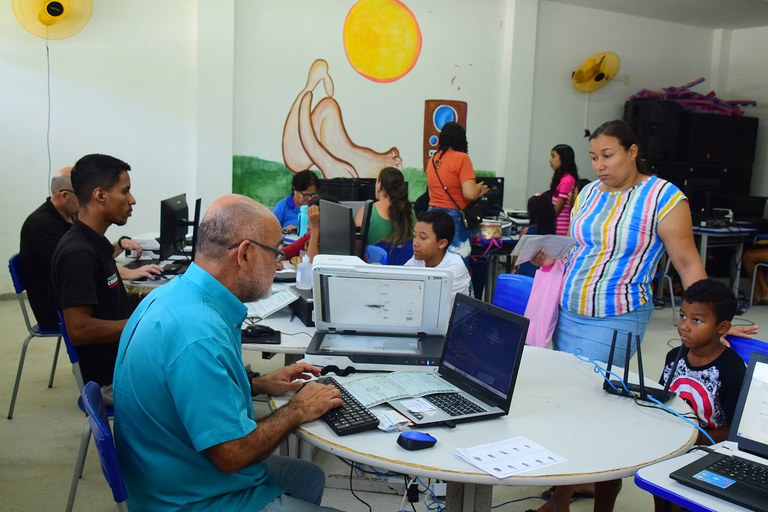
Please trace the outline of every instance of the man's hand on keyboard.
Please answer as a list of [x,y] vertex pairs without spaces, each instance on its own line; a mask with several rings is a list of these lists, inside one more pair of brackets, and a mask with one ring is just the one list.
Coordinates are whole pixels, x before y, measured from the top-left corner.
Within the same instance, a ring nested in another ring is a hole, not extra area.
[[330,410],[339,407],[343,404],[339,390],[334,386],[312,382],[308,382],[290,401],[288,406],[294,408],[303,415],[302,423],[315,420]]
[[274,372],[255,378],[253,382],[253,388],[255,392],[279,396],[291,391],[297,391],[301,389],[306,381],[312,378],[320,375],[320,368],[314,366],[309,364],[300,362],[280,368]]
[[154,265],[145,265],[135,269],[130,269],[120,266],[118,268],[120,275],[123,280],[139,280],[141,279],[154,280],[163,274],[163,269],[158,265],[152,264]]

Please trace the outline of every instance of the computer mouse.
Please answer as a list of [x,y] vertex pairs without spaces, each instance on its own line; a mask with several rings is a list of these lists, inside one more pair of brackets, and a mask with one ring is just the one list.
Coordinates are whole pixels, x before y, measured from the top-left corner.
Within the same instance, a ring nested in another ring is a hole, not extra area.
[[413,431],[405,431],[400,434],[397,440],[397,443],[406,450],[418,450],[431,447],[436,444],[436,439],[432,436],[426,433]]
[[253,324],[246,326],[244,330],[244,336],[253,338],[264,337],[274,335],[276,331],[272,328],[266,325],[258,324]]

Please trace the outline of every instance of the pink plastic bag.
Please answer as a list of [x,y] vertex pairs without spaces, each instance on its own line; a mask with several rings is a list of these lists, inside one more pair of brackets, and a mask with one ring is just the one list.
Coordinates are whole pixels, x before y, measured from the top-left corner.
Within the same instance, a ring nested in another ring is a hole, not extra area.
[[538,347],[546,347],[552,338],[558,318],[558,310],[562,292],[564,267],[565,263],[561,260],[557,260],[555,264],[548,268],[541,267],[536,271],[530,296],[536,300],[529,300],[524,314],[530,321],[526,344]]

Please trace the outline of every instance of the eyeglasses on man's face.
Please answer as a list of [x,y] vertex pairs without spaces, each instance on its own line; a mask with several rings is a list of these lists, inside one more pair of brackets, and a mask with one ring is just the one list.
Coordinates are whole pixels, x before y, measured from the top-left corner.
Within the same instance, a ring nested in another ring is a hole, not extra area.
[[[275,255],[275,262],[279,262],[285,260],[285,253],[281,250],[283,246],[282,244],[277,248],[275,248],[251,239],[242,240],[247,241],[252,244],[270,252]],[[227,248],[227,250],[231,250],[236,248],[243,242],[241,241],[232,245]]]
[[305,201],[313,199],[317,197],[319,193],[315,192],[310,193],[306,192],[298,192]]

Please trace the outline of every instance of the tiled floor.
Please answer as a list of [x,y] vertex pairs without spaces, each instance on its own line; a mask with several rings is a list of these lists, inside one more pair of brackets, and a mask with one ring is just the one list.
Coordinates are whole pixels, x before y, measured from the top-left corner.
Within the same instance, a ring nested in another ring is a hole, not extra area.
[[[65,505],[83,423],[83,415],[75,405],[76,387],[69,362],[63,351],[60,356],[54,388],[47,388],[47,380],[53,353],[53,342],[49,340],[33,341],[28,352],[20,391],[13,420],[5,420],[21,347],[25,334],[17,302],[13,300],[0,301],[0,325],[3,329],[0,344],[0,405],[3,417],[0,423],[0,509],[7,512],[17,511],[62,510]],[[375,511],[397,511],[403,508],[411,510],[407,500],[402,508],[402,477],[391,477],[355,474],[351,481],[355,493]],[[324,504],[348,511],[369,510],[350,493],[350,466],[326,453],[317,453],[315,459],[326,471],[328,477]],[[665,353],[677,342],[670,308],[655,311],[643,345],[645,371],[654,375],[661,370]],[[75,511],[114,511],[110,492],[102,477],[95,450],[91,448],[75,502]],[[522,511],[539,506],[543,500],[536,498],[516,503],[510,501],[538,495],[545,489],[498,486],[494,488],[493,501],[497,511]],[[635,512],[652,510],[652,501],[649,495],[636,488],[631,478],[626,478],[617,505],[616,512]],[[261,371],[267,371],[283,363],[278,355],[270,360],[261,360],[257,354],[247,353],[248,362]],[[751,308],[740,320],[766,325],[768,319],[768,306]],[[592,500],[579,500],[570,509],[577,512],[592,510]],[[427,510],[423,495],[414,506],[418,512]],[[568,436],[567,426],[563,425],[563,435]]]

